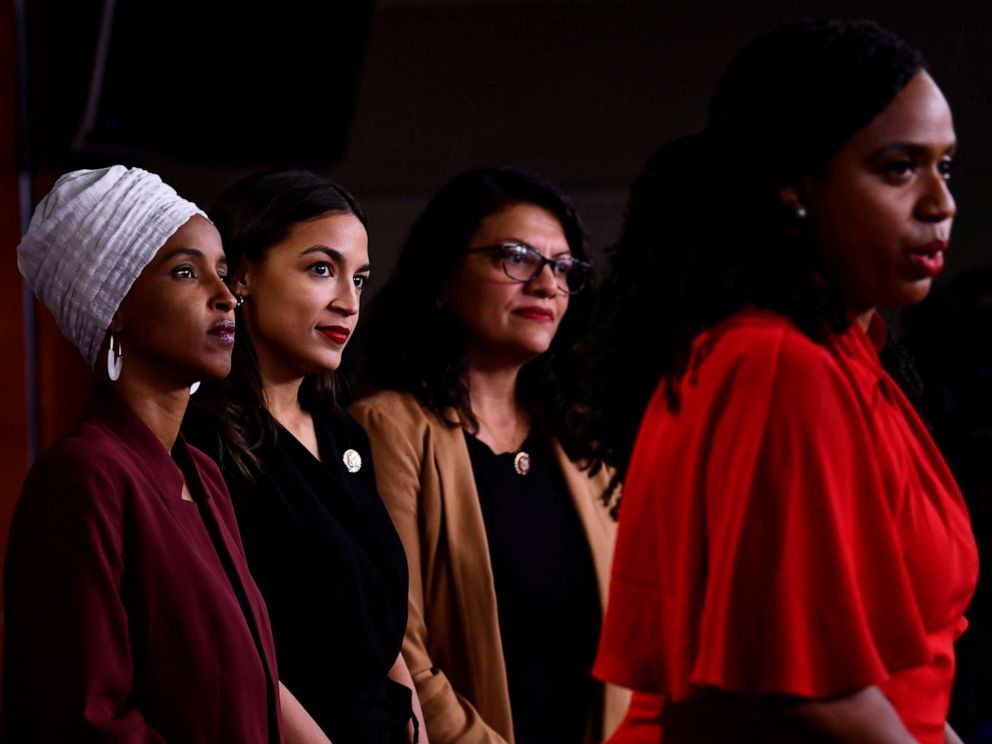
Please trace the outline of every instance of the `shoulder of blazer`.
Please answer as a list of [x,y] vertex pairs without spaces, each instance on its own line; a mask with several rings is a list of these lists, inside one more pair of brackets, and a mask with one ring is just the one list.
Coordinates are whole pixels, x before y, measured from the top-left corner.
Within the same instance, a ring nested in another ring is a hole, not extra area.
[[601,495],[608,486],[615,470],[608,466],[604,465],[593,475],[589,468],[578,462],[569,458],[558,441],[554,438],[552,442],[555,453],[560,466],[567,476],[572,476],[567,480],[579,482],[586,482],[591,492]]
[[441,420],[437,415],[422,405],[413,394],[394,390],[384,390],[359,400],[351,405],[347,411],[367,430],[383,428],[388,422],[389,427],[407,434],[418,432],[429,432],[435,438],[449,437],[460,432],[459,428]]

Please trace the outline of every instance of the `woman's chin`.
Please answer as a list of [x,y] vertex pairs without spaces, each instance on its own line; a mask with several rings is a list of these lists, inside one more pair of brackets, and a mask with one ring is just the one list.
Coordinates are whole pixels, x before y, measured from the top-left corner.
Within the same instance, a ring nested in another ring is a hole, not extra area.
[[892,294],[889,302],[882,303],[883,306],[896,307],[901,307],[910,306],[918,304],[927,298],[932,288],[933,280],[931,277],[923,277],[902,283]]
[[218,362],[213,364],[205,365],[199,368],[198,372],[193,372],[196,376],[194,381],[203,382],[222,380],[230,374],[232,366],[229,356],[225,362]]

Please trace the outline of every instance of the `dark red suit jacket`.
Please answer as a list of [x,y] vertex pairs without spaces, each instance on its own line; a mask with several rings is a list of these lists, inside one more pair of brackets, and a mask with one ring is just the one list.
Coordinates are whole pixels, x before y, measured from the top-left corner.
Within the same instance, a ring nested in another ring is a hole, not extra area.
[[[5,567],[5,610],[2,734],[5,741],[210,742],[270,742],[279,740],[276,666],[267,611],[248,571],[227,490],[214,462],[179,439],[171,456],[148,428],[112,390],[98,389],[81,424],[37,461],[26,482],[13,519]],[[220,548],[214,544],[198,505],[181,499],[182,475],[216,525]],[[243,588],[244,610],[231,580],[233,575]]]

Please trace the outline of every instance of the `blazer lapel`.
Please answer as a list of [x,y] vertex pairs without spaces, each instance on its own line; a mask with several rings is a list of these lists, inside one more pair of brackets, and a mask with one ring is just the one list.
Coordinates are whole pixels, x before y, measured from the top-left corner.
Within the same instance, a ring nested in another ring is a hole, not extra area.
[[[457,610],[462,628],[481,641],[465,645],[465,652],[473,658],[466,659],[466,668],[479,670],[476,680],[481,699],[499,702],[507,718],[505,729],[512,731],[507,693],[508,687],[499,628],[497,603],[486,531],[469,454],[462,429],[445,425],[432,418],[437,443],[435,458],[442,490],[441,501],[445,516],[446,536],[451,556],[451,571],[458,597]],[[498,721],[489,721],[502,729]]]
[[609,480],[602,471],[596,478],[590,478],[586,472],[580,470],[567,456],[559,443],[554,439],[553,444],[555,455],[590,549],[596,574],[601,603],[605,607],[608,591],[615,526],[600,498]]

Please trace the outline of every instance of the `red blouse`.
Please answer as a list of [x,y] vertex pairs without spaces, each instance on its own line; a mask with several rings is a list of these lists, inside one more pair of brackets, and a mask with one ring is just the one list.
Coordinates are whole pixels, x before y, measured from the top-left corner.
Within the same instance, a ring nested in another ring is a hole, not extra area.
[[[879,362],[876,346],[857,322],[823,346],[812,341],[781,315],[753,309],[743,311],[697,337],[689,370],[681,382],[681,409],[671,413],[659,388],[645,414],[626,480],[608,606],[595,673],[605,680],[681,702],[703,687],[751,695],[791,695],[810,698],[841,696],[878,684],[918,741],[941,743],[954,673],[953,642],[967,627],[963,614],[976,585],[978,557],[964,500],[922,421]],[[655,716],[653,738],[642,722],[651,697],[642,695],[640,735],[623,726],[615,741],[660,741],[661,716]],[[882,322],[876,316],[870,335],[885,337]]]

